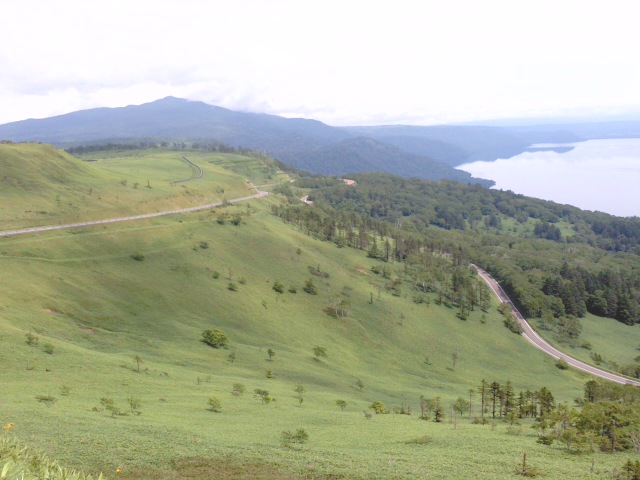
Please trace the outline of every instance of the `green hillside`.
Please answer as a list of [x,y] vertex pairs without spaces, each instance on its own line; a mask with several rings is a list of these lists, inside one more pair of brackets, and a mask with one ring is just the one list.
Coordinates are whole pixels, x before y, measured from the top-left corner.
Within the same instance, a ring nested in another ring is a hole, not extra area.
[[[112,478],[142,479],[213,478],[511,478],[524,453],[549,478],[601,478],[617,470],[629,454],[567,454],[561,445],[539,445],[529,419],[517,427],[499,419],[484,425],[470,423],[468,411],[453,423],[449,406],[485,380],[512,383],[515,390],[549,388],[559,404],[581,396],[586,375],[563,369],[505,328],[494,303],[483,313],[478,307],[464,322],[431,292],[417,304],[407,289],[399,296],[385,288],[386,279],[371,272],[384,264],[360,251],[317,240],[271,215],[271,206],[284,200],[272,194],[263,199],[212,210],[130,222],[0,238],[0,424],[16,424],[3,434],[27,443],[70,467]],[[77,195],[78,218],[113,217],[144,207],[149,211],[175,205],[191,205],[201,199],[247,196],[247,181],[262,184],[287,180],[257,158],[208,154],[192,159],[206,171],[203,179],[187,182],[189,187],[171,186],[169,181],[190,172],[179,153],[149,151],[100,157],[96,162],[82,162],[40,145],[14,145],[8,165],[24,162],[20,183],[2,184],[3,225],[29,224],[27,183],[38,182],[43,203],[59,192],[85,191],[91,185],[95,193]],[[444,423],[420,420],[420,395],[441,401],[447,417]],[[228,338],[227,348],[211,348],[200,340],[205,329],[221,329]],[[413,414],[364,415],[375,400],[405,411],[409,405]],[[282,445],[282,431],[309,433],[307,443]],[[254,390],[264,389],[276,400],[264,405]],[[391,275],[402,277],[404,265],[388,262]],[[221,401],[219,412],[208,410],[211,396]],[[345,314],[329,315],[338,298]],[[314,296],[304,291],[310,279],[318,291]],[[234,384],[244,384],[246,393],[233,395]],[[477,392],[471,396],[476,414],[480,410]],[[181,171],[167,172],[164,167],[175,164]],[[104,192],[102,201],[94,200],[97,191]],[[100,207],[107,198],[113,199],[103,211]],[[343,412],[335,400],[347,402]]]
[[183,160],[184,152],[152,150],[125,152],[102,152],[84,157],[83,161],[53,147],[36,143],[0,145],[0,194],[2,198],[0,205],[0,229],[7,230],[36,226],[86,221],[189,207],[247,195],[250,190],[244,177],[229,172],[222,163],[234,157],[239,167],[250,165],[256,180],[265,181],[271,170],[265,172],[258,159],[239,156],[227,156],[201,152],[188,152],[188,158],[201,166],[205,174],[199,181],[176,183],[192,176],[191,166]]

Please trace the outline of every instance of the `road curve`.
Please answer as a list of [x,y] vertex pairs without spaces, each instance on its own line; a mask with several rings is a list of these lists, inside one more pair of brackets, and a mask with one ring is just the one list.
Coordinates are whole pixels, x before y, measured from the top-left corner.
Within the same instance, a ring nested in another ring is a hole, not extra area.
[[523,329],[523,337],[534,346],[556,359],[562,359],[572,367],[598,377],[622,384],[628,384],[640,386],[640,381],[635,380],[603,370],[585,363],[566,354],[557,349],[540,337],[524,318],[496,280],[488,273],[474,264],[469,265],[476,269],[479,275],[487,284],[501,303],[508,303],[512,308],[515,316]]
[[172,182],[172,184],[182,183],[204,177],[204,172],[201,167],[190,160],[185,156],[183,156],[182,159],[189,164],[192,170],[192,176],[186,179],[178,180]]
[[[10,231],[0,232],[0,237],[6,237],[30,233],[54,230],[83,227],[88,226],[129,221],[152,218],[161,216],[198,211],[223,206],[225,202],[218,202],[187,208],[146,214],[93,221],[59,225],[35,227]],[[229,203],[238,203],[267,196],[270,193],[263,191],[259,191],[256,194],[245,197],[238,198],[227,201]]]
[[[480,277],[484,280],[501,303],[507,302],[512,308],[515,316],[523,329],[522,336],[534,346],[554,358],[565,360],[570,366],[598,377],[622,384],[631,384],[640,387],[640,382],[591,366],[564,353],[552,346],[538,335],[521,314],[497,281],[492,278],[490,274],[474,264],[469,264],[478,271]],[[152,218],[161,216],[205,210],[222,206],[226,202],[218,202],[198,206],[140,215],[99,220],[95,221],[58,225],[36,227],[0,232],[0,237],[6,237],[38,232],[65,229]],[[269,192],[259,191],[258,193],[248,196],[229,200],[228,203],[238,203],[267,196]]]

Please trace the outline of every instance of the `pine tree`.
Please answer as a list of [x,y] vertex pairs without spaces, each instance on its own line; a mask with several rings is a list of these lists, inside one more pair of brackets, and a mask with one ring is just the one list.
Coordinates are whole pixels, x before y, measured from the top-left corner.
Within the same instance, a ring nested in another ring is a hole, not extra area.
[[481,408],[481,417],[483,417],[486,412],[487,403],[488,395],[488,384],[485,379],[482,379],[482,380],[479,387],[478,388],[478,393],[480,394]]

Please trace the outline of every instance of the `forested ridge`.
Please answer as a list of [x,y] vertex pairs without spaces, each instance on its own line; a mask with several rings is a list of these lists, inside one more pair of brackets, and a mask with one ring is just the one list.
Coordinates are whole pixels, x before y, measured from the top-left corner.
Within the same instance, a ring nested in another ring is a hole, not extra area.
[[[338,209],[345,209],[373,217],[395,222],[409,220],[416,231],[422,231],[430,225],[451,229],[485,231],[509,233],[508,226],[502,224],[504,219],[509,219],[519,226],[518,236],[532,236],[571,243],[584,243],[611,251],[625,251],[640,254],[640,218],[621,218],[604,213],[581,210],[572,206],[531,198],[508,191],[486,189],[478,185],[469,185],[451,181],[431,182],[415,178],[407,179],[381,173],[364,173],[349,176],[357,182],[357,188],[349,188],[341,181],[331,178],[307,177],[300,180],[299,186],[315,188],[312,197],[326,202]],[[560,229],[563,224],[571,233],[563,235]]]
[[[294,185],[308,190],[312,205],[301,204],[295,187],[287,185],[278,190],[289,198],[289,205],[274,208],[274,212],[286,221],[298,224],[309,233],[337,244],[366,250],[368,255],[390,262],[406,263],[405,272],[419,270],[425,265],[424,252],[441,252],[453,255],[458,266],[473,262],[490,272],[503,286],[525,316],[543,318],[546,326],[559,330],[559,337],[568,342],[575,342],[579,334],[579,322],[574,321],[589,312],[595,315],[613,318],[630,325],[640,322],[640,219],[615,217],[604,213],[583,211],[575,207],[531,198],[505,191],[488,190],[477,185],[465,185],[449,181],[431,182],[415,179],[405,179],[385,174],[359,174],[348,177],[357,182],[350,187],[336,177],[301,175]],[[425,289],[449,291],[449,301],[463,312],[479,302],[477,295],[466,291],[461,298],[453,287],[452,276],[436,279],[426,266],[422,275],[429,279],[423,282],[414,274],[407,276],[415,291]]]

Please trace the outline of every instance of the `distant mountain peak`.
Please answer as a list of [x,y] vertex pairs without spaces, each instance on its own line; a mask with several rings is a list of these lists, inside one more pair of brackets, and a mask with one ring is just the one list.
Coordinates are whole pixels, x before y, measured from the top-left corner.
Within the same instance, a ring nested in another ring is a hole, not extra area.
[[[267,151],[274,157],[295,167],[318,173],[337,174],[365,171],[384,171],[409,177],[414,176],[435,180],[446,178],[463,182],[479,182],[488,186],[491,182],[472,178],[468,173],[459,171],[434,159],[430,151],[466,159],[466,151],[453,147],[446,149],[448,142],[460,142],[460,136],[453,132],[436,142],[429,142],[421,138],[413,142],[414,151],[406,150],[407,140],[394,138],[395,145],[385,142],[385,135],[377,129],[343,129],[327,125],[317,120],[298,118],[287,118],[275,115],[234,111],[197,100],[167,96],[160,99],[139,105],[114,108],[99,108],[79,111],[46,119],[16,122],[0,126],[0,138],[15,141],[29,140],[53,143],[59,146],[84,145],[119,141],[135,142],[148,139],[162,140],[189,139]],[[395,127],[392,132],[397,136],[403,133],[414,135],[424,134],[423,128]],[[520,152],[528,146],[529,142],[520,141]]]
[[185,99],[172,96],[168,96],[148,103],[163,103],[170,104],[168,103],[179,104],[184,104],[190,102],[190,100]]
[[149,102],[139,105],[129,105],[130,108],[135,107],[151,106],[170,107],[182,107],[188,105],[197,105],[195,104],[206,105],[212,107],[212,106],[200,101],[194,101],[182,98],[172,96],[168,96],[163,98]]

